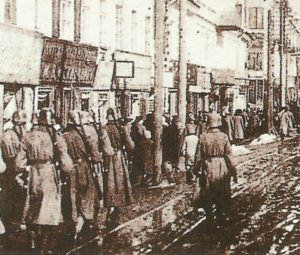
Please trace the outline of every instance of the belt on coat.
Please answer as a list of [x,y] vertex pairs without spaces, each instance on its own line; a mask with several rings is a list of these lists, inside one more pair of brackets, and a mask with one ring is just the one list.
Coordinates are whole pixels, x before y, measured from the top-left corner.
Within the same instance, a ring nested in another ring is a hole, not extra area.
[[49,164],[53,164],[55,163],[51,160],[42,160],[36,159],[38,160],[29,160],[28,163],[30,165],[40,165]]

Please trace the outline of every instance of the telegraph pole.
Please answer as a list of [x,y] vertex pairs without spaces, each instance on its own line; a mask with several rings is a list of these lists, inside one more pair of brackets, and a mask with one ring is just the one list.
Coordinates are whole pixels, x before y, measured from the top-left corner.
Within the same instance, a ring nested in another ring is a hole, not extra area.
[[286,15],[286,10],[287,4],[286,0],[280,0],[280,4],[279,8],[280,12],[280,40],[279,44],[280,60],[280,91],[280,96],[279,100],[280,104],[280,107],[284,106],[287,92],[286,89],[286,83],[287,81],[285,75],[286,77],[286,71],[282,69],[287,68],[286,63],[284,60],[284,57],[288,57],[286,55],[285,43],[286,45],[286,33],[285,29],[286,23],[285,25]]
[[164,0],[155,0],[155,64],[154,91],[154,124],[155,128],[154,143],[154,180],[155,184],[159,184],[161,180],[162,153],[162,124],[163,106],[164,96],[163,85],[163,81],[164,49],[164,34],[165,24],[166,4]]
[[178,97],[178,101],[177,108],[179,120],[185,127],[186,120],[187,90],[187,62],[186,39],[186,26],[187,4],[187,0],[179,0],[179,17],[180,15],[179,22],[179,74]]
[[274,94],[273,91],[273,53],[271,53],[275,50],[271,47],[273,47],[273,29],[272,31],[273,26],[272,13],[270,9],[268,12],[268,30],[267,34],[268,40],[267,38],[268,43],[267,70],[267,76],[268,74],[267,81],[267,112],[266,116],[267,122],[267,129],[268,133],[270,133],[274,130],[273,121],[273,106],[274,108],[273,101]]

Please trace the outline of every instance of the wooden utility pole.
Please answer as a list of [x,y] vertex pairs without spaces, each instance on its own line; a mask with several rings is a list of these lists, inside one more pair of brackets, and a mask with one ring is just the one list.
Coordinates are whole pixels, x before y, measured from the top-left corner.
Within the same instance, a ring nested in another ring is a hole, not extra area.
[[159,184],[161,180],[162,152],[162,130],[163,132],[162,124],[163,106],[164,96],[163,85],[163,81],[164,49],[164,37],[165,23],[166,5],[165,1],[161,0],[155,0],[155,64],[154,91],[154,124],[155,128],[154,145],[154,149],[155,153],[154,158],[154,180],[155,184]]
[[268,74],[267,81],[267,103],[266,107],[267,109],[266,113],[267,125],[267,132],[270,133],[274,130],[273,121],[273,106],[274,108],[273,101],[274,94],[273,91],[273,53],[271,53],[275,50],[272,50],[273,44],[273,29],[272,31],[273,25],[272,13],[270,9],[268,12],[268,27],[267,38],[268,44],[267,49],[268,47],[267,66],[267,76]]
[[286,6],[286,0],[280,0],[279,13],[280,11],[280,40],[279,44],[280,60],[280,92],[280,96],[279,100],[280,104],[280,107],[283,107],[285,104],[286,92],[287,94],[286,87],[286,81],[285,77],[286,71],[282,69],[287,68],[285,63],[284,61],[284,57],[286,57],[285,48],[286,39],[285,38],[285,28],[286,10],[285,12]]
[[178,102],[177,107],[179,120],[185,127],[186,120],[186,116],[187,94],[187,62],[186,39],[186,27],[187,4],[187,0],[179,0],[179,18],[180,16],[179,23],[179,74],[178,97]]

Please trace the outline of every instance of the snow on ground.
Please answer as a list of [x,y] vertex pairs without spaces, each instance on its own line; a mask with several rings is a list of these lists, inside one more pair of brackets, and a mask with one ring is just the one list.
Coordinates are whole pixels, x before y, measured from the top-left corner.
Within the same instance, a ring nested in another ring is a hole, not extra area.
[[250,146],[261,145],[275,142],[277,138],[276,136],[271,134],[272,135],[268,134],[263,134],[258,138],[253,140],[250,144]]
[[232,145],[232,155],[236,156],[249,154],[252,152],[244,146],[240,146]]

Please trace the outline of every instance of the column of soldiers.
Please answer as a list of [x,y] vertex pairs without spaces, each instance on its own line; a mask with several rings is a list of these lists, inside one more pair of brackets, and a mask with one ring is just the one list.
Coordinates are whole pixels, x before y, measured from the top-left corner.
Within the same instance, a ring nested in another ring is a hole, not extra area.
[[[3,157],[7,167],[6,171],[1,176],[1,206],[0,216],[4,224],[6,231],[5,249],[8,251],[14,248],[14,238],[20,230],[26,229],[28,236],[27,248],[37,249],[41,254],[57,253],[67,244],[61,244],[61,240],[72,242],[85,239],[87,233],[101,233],[106,229],[110,229],[118,225],[119,208],[129,205],[132,201],[132,195],[126,159],[123,149],[128,140],[116,121],[114,112],[111,108],[107,112],[107,124],[102,127],[100,122],[95,120],[95,116],[83,111],[73,111],[69,112],[67,128],[63,132],[58,126],[50,109],[42,109],[38,115],[34,114],[32,120],[32,129],[25,133],[25,126],[27,117],[24,111],[18,111],[12,116],[13,128],[9,129],[3,134],[1,146]],[[107,213],[105,226],[98,226],[97,219],[99,210],[104,208]]]

